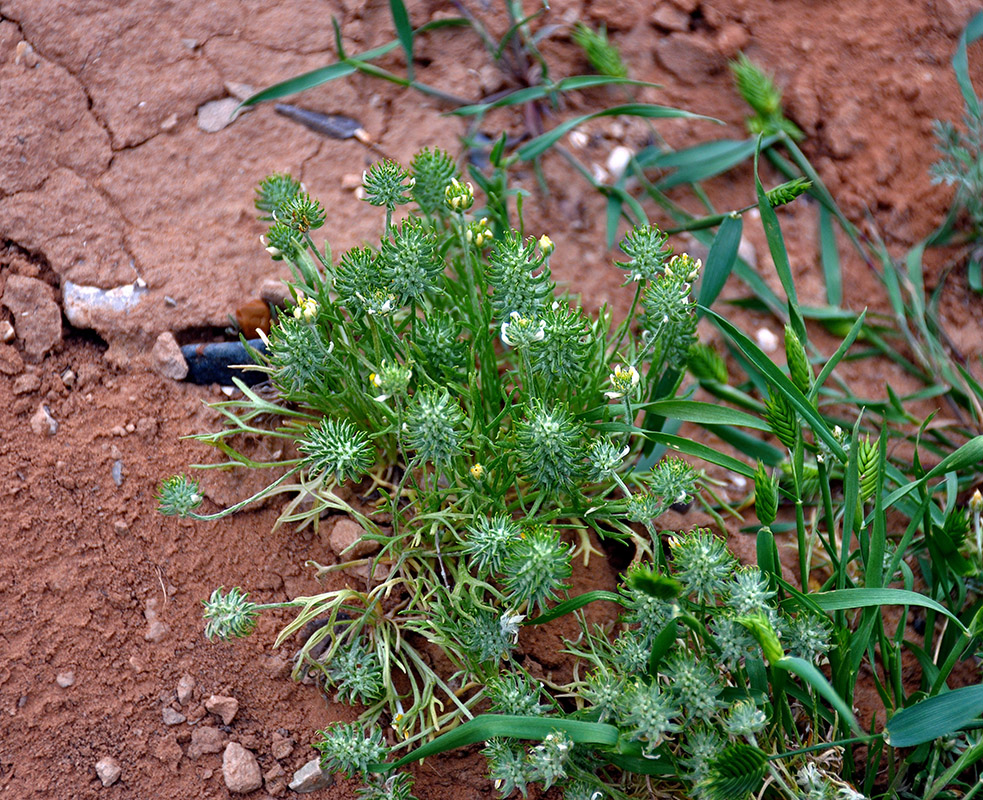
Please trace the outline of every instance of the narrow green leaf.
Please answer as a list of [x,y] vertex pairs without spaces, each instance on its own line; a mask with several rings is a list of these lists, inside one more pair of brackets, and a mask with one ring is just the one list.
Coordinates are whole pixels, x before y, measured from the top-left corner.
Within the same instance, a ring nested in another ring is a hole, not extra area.
[[630,103],[570,119],[522,146],[518,152],[519,158],[526,161],[534,159],[543,154],[567,133],[585,122],[596,118],[612,116],[631,116],[650,119],[661,118],[679,118],[700,119],[723,124],[720,120],[675,108],[650,104]]
[[593,602],[601,600],[612,602],[624,605],[625,599],[619,594],[603,590],[595,590],[578,595],[559,604],[549,611],[533,619],[524,621],[522,626],[528,626],[542,624],[549,622],[581,608]]
[[[298,93],[336,79],[346,77],[352,74],[357,70],[348,62],[338,62],[327,66],[316,69],[270,86],[252,95],[242,102],[241,106],[249,106]],[[378,48],[368,51],[351,59],[365,61],[377,58],[390,52],[398,46],[398,42],[391,42]]]
[[738,410],[710,403],[688,400],[660,400],[639,405],[639,410],[644,409],[661,416],[699,424],[726,425],[735,425],[765,431],[771,430],[765,422],[759,418]]
[[397,36],[406,56],[408,77],[412,82],[414,75],[414,33],[405,4],[402,0],[389,0],[390,10]]
[[972,722],[983,713],[983,683],[957,689],[925,699],[896,713],[885,725],[887,743],[894,747],[908,747],[918,745],[952,733]]
[[785,460],[786,454],[781,450],[745,431],[730,426],[704,425],[706,429],[725,442],[736,448],[739,452],[755,461],[761,461],[768,466],[777,466]]
[[965,634],[969,632],[956,616],[938,602],[918,592],[891,588],[854,588],[818,593],[809,593],[809,598],[825,612],[888,605],[917,606],[931,609],[947,617]]
[[[718,140],[704,143],[676,151],[660,151],[654,148],[645,148],[636,159],[643,168],[676,170],[656,183],[657,188],[664,191],[675,186],[698,182],[722,173],[751,157],[755,151],[756,140]],[[762,146],[767,148],[778,140],[778,136],[770,136],[763,141]]]
[[968,467],[978,467],[983,461],[983,434],[972,439],[950,454],[918,480],[902,485],[885,498],[883,507],[887,508],[928,481],[948,472],[958,472]]
[[775,667],[796,674],[832,705],[839,715],[850,727],[856,733],[863,733],[848,705],[833,688],[819,669],[811,663],[800,658],[787,656],[774,664]]
[[710,308],[725,284],[733,269],[736,261],[742,234],[743,225],[741,215],[725,216],[720,226],[709,251],[701,280],[698,302],[700,306]]
[[824,366],[817,377],[808,397],[812,401],[829,376],[845,355],[862,330],[866,316],[866,308],[853,324],[851,328],[837,349]]
[[765,379],[772,384],[784,394],[795,409],[812,428],[815,434],[827,444],[834,455],[842,462],[846,462],[846,454],[823,419],[810,402],[761,349],[742,332],[726,319],[710,309],[704,309],[706,314],[722,329]]
[[658,671],[664,657],[669,651],[675,643],[678,635],[678,621],[674,618],[668,622],[656,637],[653,643],[649,658],[648,669],[649,675],[654,678],[658,675]]
[[519,89],[489,103],[481,103],[465,106],[449,112],[448,116],[474,116],[483,114],[492,109],[519,105],[540,99],[557,92],[567,92],[607,85],[628,85],[648,87],[656,87],[660,85],[647,82],[601,75],[584,75],[565,78],[556,83],[538,85]]
[[979,12],[970,20],[961,36],[955,53],[952,60],[953,70],[968,111],[973,116],[981,116],[980,102],[974,90],[969,74],[969,70],[967,50],[969,44],[983,37],[983,12]]
[[541,740],[554,731],[564,732],[575,743],[600,745],[606,747],[613,747],[618,744],[619,734],[618,728],[612,725],[551,717],[533,717],[506,715],[482,714],[425,744],[392,763],[373,764],[369,766],[369,772],[382,772],[392,770],[421,759],[478,742],[482,742],[497,737],[507,737],[521,739]]
[[842,304],[842,280],[841,265],[834,230],[832,224],[832,217],[828,209],[824,206],[819,207],[819,234],[821,253],[821,260],[825,283],[827,300],[831,306],[838,307]]
[[[758,202],[758,206],[770,251],[776,270],[790,305],[798,305],[797,297],[786,248],[776,214],[767,198],[758,174],[758,164],[760,148],[755,151],[754,163],[755,183]],[[801,340],[805,341],[805,336],[796,331]]]

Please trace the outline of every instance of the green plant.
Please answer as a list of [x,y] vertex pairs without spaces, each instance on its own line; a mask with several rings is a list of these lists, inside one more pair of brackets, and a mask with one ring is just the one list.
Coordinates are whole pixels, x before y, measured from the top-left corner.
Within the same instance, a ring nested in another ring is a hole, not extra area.
[[[475,195],[440,152],[419,155],[409,175],[391,162],[366,173],[369,202],[386,208],[385,232],[378,248],[355,248],[334,263],[311,239],[321,207],[286,178],[264,181],[256,207],[289,234],[290,248],[270,246],[294,270],[294,308],[280,316],[255,364],[277,389],[273,401],[240,384],[244,397],[218,404],[228,427],[204,436],[237,463],[254,465],[234,447],[236,434],[268,435],[294,443],[277,465],[286,472],[255,498],[211,515],[198,515],[202,492],[184,475],[165,481],[158,492],[163,513],[214,519],[262,496],[292,493],[282,519],[316,526],[324,509],[344,510],[360,522],[379,553],[368,559],[317,567],[320,577],[363,562],[373,576],[362,590],[346,587],[281,603],[253,604],[242,590],[216,591],[205,605],[208,636],[247,636],[259,613],[276,608],[298,609],[277,643],[317,621],[298,657],[296,675],[315,670],[342,701],[362,703],[361,726],[332,727],[319,745],[325,768],[369,775],[365,797],[409,797],[410,784],[398,769],[409,761],[471,742],[485,741],[491,775],[503,791],[558,784],[571,796],[634,795],[645,780],[710,798],[756,793],[767,779],[785,797],[845,790],[841,775],[871,794],[883,761],[890,767],[888,794],[907,780],[929,788],[970,757],[924,746],[963,727],[971,716],[940,725],[931,710],[945,700],[947,676],[978,646],[979,501],[962,511],[956,495],[976,479],[983,438],[972,439],[930,468],[886,457],[887,429],[875,440],[863,433],[861,414],[846,431],[822,412],[819,394],[865,325],[862,314],[818,373],[813,365],[778,226],[767,228],[787,297],[786,374],[731,322],[711,310],[714,263],[674,255],[665,234],[653,227],[636,228],[624,239],[622,267],[636,294],[631,317],[615,327],[605,311],[592,318],[550,281],[551,241],[529,239],[474,217]],[[753,479],[758,520],[758,566],[741,568],[709,529],[669,535],[656,524],[668,507],[695,497],[717,520],[733,510],[716,500],[710,479],[667,447]],[[511,656],[525,626],[546,624],[600,599],[623,606],[621,622],[605,629],[586,625],[567,649],[577,665],[572,684],[539,683]],[[592,537],[628,542],[636,554],[618,589],[568,596],[573,556],[598,557]],[[756,468],[670,431],[682,420],[735,434],[750,450],[777,451],[786,471]],[[727,368],[694,336],[700,312],[724,333],[753,385],[768,386],[766,403],[728,384]],[[890,720],[884,733],[861,734],[851,710],[858,680],[869,666]],[[926,611],[925,641],[919,646],[885,624],[880,608],[916,607]],[[336,485],[368,476],[378,493],[374,505],[353,507],[334,495]],[[775,535],[794,530],[800,566],[793,583],[782,571]],[[744,407],[745,411],[690,400],[687,370],[702,384]],[[916,652],[923,668],[917,690],[902,678],[901,648]],[[889,538],[884,515],[890,507],[910,521],[900,539]],[[397,227],[390,214],[417,192],[424,201]],[[386,720],[401,740],[391,762],[378,726]],[[424,652],[428,639],[440,648],[452,671],[435,668]],[[872,749],[864,768],[857,767],[850,747],[859,742]],[[918,561],[928,591],[917,592],[909,559]],[[784,452],[737,429],[775,435]],[[773,200],[758,183],[759,208],[766,217]],[[926,715],[934,721],[925,740],[912,732]],[[890,748],[906,741],[924,745],[904,757]],[[840,769],[815,755],[824,749],[843,761]],[[702,271],[701,308],[691,296]],[[983,709],[975,694],[962,708]],[[831,680],[816,666],[828,659]]]

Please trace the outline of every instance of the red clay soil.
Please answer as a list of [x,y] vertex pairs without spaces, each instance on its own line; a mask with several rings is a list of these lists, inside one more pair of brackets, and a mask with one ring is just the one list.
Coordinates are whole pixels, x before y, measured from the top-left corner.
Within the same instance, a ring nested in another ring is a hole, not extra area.
[[[266,615],[251,639],[211,644],[202,637],[201,602],[216,586],[243,586],[262,602],[322,591],[304,562],[334,562],[325,533],[272,528],[278,509],[269,506],[210,524],[164,519],[154,510],[157,481],[212,457],[203,445],[180,438],[216,427],[216,415],[202,404],[223,398],[217,389],[170,381],[149,370],[151,345],[167,329],[184,341],[213,334],[277,272],[260,247],[251,191],[268,171],[291,169],[330,210],[326,232],[336,252],[379,234],[379,214],[354,200],[351,178],[378,156],[358,142],[327,140],[261,107],[220,132],[207,134],[196,125],[195,109],[230,93],[227,83],[260,86],[333,61],[330,16],[338,16],[349,48],[356,53],[392,39],[387,3],[344,0],[258,4],[244,0],[135,0],[124,5],[50,0],[1,0],[0,18],[0,291],[16,276],[37,279],[61,303],[67,282],[106,289],[144,279],[149,294],[131,314],[91,318],[92,333],[65,324],[62,338],[41,355],[25,334],[31,323],[13,319],[19,338],[0,346],[0,531],[0,797],[228,798],[220,754],[192,746],[193,731],[212,726],[219,746],[235,740],[257,755],[266,783],[251,796],[290,796],[285,783],[311,757],[314,730],[353,713],[288,676],[293,645],[271,649],[285,615]],[[559,26],[543,47],[555,77],[589,70],[568,37],[572,22],[605,23],[636,78],[664,86],[637,90],[637,100],[679,106],[723,119],[727,126],[675,121],[657,127],[674,147],[721,135],[741,137],[744,112],[733,91],[725,61],[741,50],[774,74],[785,92],[789,114],[807,134],[804,149],[852,220],[876,227],[896,253],[933,231],[945,213],[951,192],[929,182],[933,118],[959,120],[962,108],[950,63],[958,35],[976,6],[971,2],[680,0],[665,2],[563,0],[534,24]],[[629,298],[603,244],[604,203],[553,153],[543,163],[552,194],[527,201],[527,231],[548,233],[557,243],[556,274],[596,306],[606,301],[623,312]],[[440,103],[365,77],[354,77],[302,95],[297,102],[321,111],[356,115],[382,151],[405,162],[426,144],[457,150],[464,122],[439,116]],[[460,28],[435,31],[418,45],[418,79],[470,98],[507,87],[472,33]],[[420,800],[496,796],[474,752],[431,760],[416,770]],[[816,207],[804,201],[782,214],[801,297],[817,305],[825,300],[815,241]],[[951,338],[967,357],[983,353],[980,297],[964,290],[965,270],[957,263],[944,309]],[[615,144],[641,148],[649,130],[633,121],[588,124],[583,160],[602,165]],[[878,280],[843,247],[846,304],[887,308]],[[718,208],[741,207],[754,198],[747,167],[706,184]],[[864,374],[847,374],[857,394],[881,398],[887,381],[902,393],[916,388],[891,366],[874,372],[867,361]],[[206,473],[210,504],[248,496],[255,476]],[[624,101],[619,91],[597,90],[571,96],[558,116],[542,124]],[[449,3],[413,2],[409,7],[413,24],[459,14]],[[239,709],[228,725],[203,707],[211,694],[235,697]],[[761,230],[747,231],[763,274],[777,288]],[[521,111],[489,117],[486,130],[524,131]],[[104,788],[94,766],[108,756],[122,767],[119,780]],[[341,780],[311,797],[350,799],[356,784]],[[737,322],[752,331],[775,322],[742,312]],[[528,641],[546,665],[558,643]],[[928,266],[930,287],[949,263],[934,255]],[[500,30],[502,15],[465,4]],[[404,67],[395,53],[382,63],[397,72]],[[983,87],[978,52],[971,67]],[[535,192],[533,175],[518,175]],[[53,434],[41,407],[57,422]]]

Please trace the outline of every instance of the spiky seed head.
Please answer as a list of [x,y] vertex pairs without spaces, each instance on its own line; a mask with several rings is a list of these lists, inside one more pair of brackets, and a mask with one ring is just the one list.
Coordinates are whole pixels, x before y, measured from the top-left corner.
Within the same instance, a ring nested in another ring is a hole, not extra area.
[[459,178],[459,173],[453,158],[443,150],[426,148],[415,155],[411,163],[413,182],[411,190],[413,197],[423,212],[431,216],[446,212],[445,191],[448,184],[454,179]]
[[699,342],[695,342],[690,349],[687,362],[687,366],[693,376],[699,381],[712,381],[723,384],[728,382],[728,374],[725,361],[711,345]]
[[469,529],[462,546],[463,551],[470,555],[473,567],[480,573],[498,573],[513,542],[520,538],[520,527],[509,517],[502,513],[491,518],[479,517]]
[[384,761],[389,749],[383,739],[381,729],[373,727],[367,735],[359,722],[337,723],[324,730],[316,732],[321,738],[312,745],[320,754],[320,766],[323,771],[331,773],[342,772],[349,777],[356,777],[366,772],[370,764]]
[[767,201],[773,208],[793,202],[797,197],[805,193],[812,185],[812,181],[801,177],[797,177],[787,182],[781,184],[766,192]]
[[325,211],[321,203],[306,193],[301,193],[284,202],[274,213],[276,220],[282,222],[296,233],[303,234],[322,226],[325,221]]
[[156,498],[158,502],[158,510],[163,515],[185,517],[199,507],[203,500],[203,496],[198,482],[181,474],[163,480],[158,487]]
[[408,174],[397,162],[389,160],[374,164],[369,170],[363,172],[363,185],[366,201],[375,206],[384,206],[391,212],[398,206],[409,202],[408,192],[412,189],[412,179]]
[[515,449],[522,476],[537,488],[551,495],[574,492],[583,476],[586,469],[583,425],[572,416],[566,405],[559,403],[550,408],[537,399],[527,406],[525,418],[515,424]]
[[298,446],[299,451],[305,455],[304,463],[312,479],[325,473],[333,476],[340,485],[347,480],[358,481],[370,470],[375,462],[375,453],[367,434],[359,429],[351,421],[325,418],[317,425],[308,427]]
[[770,526],[776,518],[778,505],[778,482],[776,478],[768,473],[763,463],[759,461],[754,475],[755,493],[755,510],[760,523],[765,526]]
[[300,182],[287,174],[275,173],[263,179],[257,187],[254,203],[257,210],[264,212],[260,219],[268,221],[273,220],[276,213],[281,206],[299,194],[302,188]]
[[812,370],[804,347],[791,325],[785,324],[785,349],[787,363],[792,383],[804,394],[808,394],[812,381]]
[[870,441],[869,434],[858,442],[858,466],[860,485],[860,496],[863,501],[869,500],[874,494],[876,490],[880,465],[879,450],[879,440]]
[[629,259],[628,263],[616,262],[616,266],[629,271],[629,281],[653,281],[657,275],[662,273],[673,252],[672,246],[668,244],[668,235],[664,233],[655,225],[637,226],[625,236],[620,245],[621,249]]
[[596,31],[582,23],[578,23],[574,29],[572,37],[576,43],[580,46],[592,67],[600,74],[616,78],[623,78],[627,76],[628,72],[618,49],[610,42],[604,24]]
[[248,594],[237,587],[233,588],[226,594],[223,587],[218,587],[211,595],[208,601],[204,601],[205,610],[202,615],[206,621],[204,634],[208,640],[218,638],[223,640],[248,636],[255,628],[258,617],[258,606],[248,600]]
[[503,564],[504,584],[509,594],[511,604],[517,608],[528,602],[529,608],[537,607],[545,612],[547,602],[558,600],[557,593],[569,588],[562,582],[572,574],[570,548],[561,539],[559,534],[552,526],[536,525],[523,531],[522,535],[512,542]]
[[432,231],[425,228],[419,220],[406,220],[397,228],[390,229],[391,237],[384,238],[378,260],[379,276],[384,286],[398,297],[401,306],[413,301],[419,305],[428,293],[436,289],[443,273],[444,265],[436,250],[436,238]]
[[765,418],[772,431],[782,444],[790,450],[794,449],[799,429],[796,413],[785,395],[769,387],[769,394],[765,404]]
[[464,453],[461,446],[464,439],[465,414],[446,388],[438,389],[427,387],[417,392],[411,401],[405,425],[407,444],[421,460],[429,462],[442,469],[449,467],[454,458]]

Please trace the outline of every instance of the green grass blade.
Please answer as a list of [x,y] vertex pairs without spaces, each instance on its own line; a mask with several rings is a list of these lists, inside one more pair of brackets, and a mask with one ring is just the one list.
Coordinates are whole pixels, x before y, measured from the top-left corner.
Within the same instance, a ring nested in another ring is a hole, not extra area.
[[725,284],[734,267],[737,257],[742,234],[743,225],[741,215],[726,216],[720,226],[709,251],[700,286],[698,305],[710,308]]
[[658,88],[658,84],[624,78],[619,78],[601,75],[584,75],[565,78],[556,83],[539,85],[520,89],[489,103],[478,103],[453,110],[447,115],[460,116],[474,116],[483,114],[492,109],[519,105],[546,97],[558,92],[567,92],[608,85],[627,85]]
[[950,472],[958,472],[969,467],[979,469],[979,465],[983,462],[983,434],[972,439],[947,456],[918,480],[902,485],[885,498],[883,507],[888,508],[900,499],[930,480]]
[[815,398],[819,390],[825,383],[829,376],[845,355],[861,332],[866,316],[866,308],[858,317],[837,349],[824,366],[817,377],[809,396],[810,401]]
[[981,113],[980,102],[974,90],[969,74],[969,70],[967,50],[969,44],[983,37],[983,11],[975,15],[967,25],[961,36],[955,53],[952,60],[953,70],[967,109],[972,116],[980,117]]
[[[316,69],[273,85],[254,94],[242,102],[241,106],[249,106],[295,94],[333,80],[351,75],[357,70],[348,62],[338,62],[327,66]],[[398,42],[392,42],[354,57],[352,60],[365,61],[380,57],[392,51],[398,46]]]
[[819,669],[814,665],[800,658],[787,656],[773,664],[776,668],[791,672],[797,675],[830,703],[841,717],[856,734],[862,732],[849,706],[832,687]]
[[402,0],[389,0],[390,10],[398,40],[405,53],[407,62],[407,72],[409,80],[414,80],[414,33],[405,4]]
[[727,425],[704,425],[705,428],[723,441],[734,447],[745,456],[755,461],[761,460],[765,465],[773,467],[782,463],[786,457],[785,452],[756,437],[741,430]]
[[667,118],[677,118],[700,119],[721,124],[721,120],[670,107],[650,104],[630,103],[570,119],[522,146],[518,151],[518,157],[522,160],[533,160],[544,153],[555,144],[567,133],[587,121],[598,118],[612,116],[631,116],[648,119]]
[[787,298],[790,322],[801,342],[805,343],[807,339],[804,323],[797,309],[798,302],[787,251],[777,216],[762,186],[758,172],[758,164],[761,140],[759,136],[758,147],[755,152],[754,163],[755,184],[760,215],[771,255],[782,286]]
[[616,747],[619,737],[618,728],[612,725],[551,717],[537,717],[485,714],[471,720],[425,744],[392,763],[373,764],[368,767],[370,772],[383,772],[398,768],[415,761],[472,744],[498,737],[541,740],[554,731],[563,732],[576,743]]
[[983,683],[957,689],[925,699],[898,712],[885,725],[887,743],[894,747],[909,747],[928,742],[956,731],[971,723],[983,713]]
[[[676,151],[661,151],[653,147],[644,149],[637,157],[638,164],[646,169],[676,170],[671,174],[659,180],[656,185],[662,191],[682,184],[695,183],[725,172],[753,155],[757,140],[730,140],[724,139],[704,143]],[[776,136],[765,138],[765,148],[778,140]]]
[[947,617],[964,633],[968,633],[967,629],[954,614],[936,601],[918,592],[891,588],[856,588],[817,593],[811,593],[807,596],[824,611],[829,612],[886,605],[917,606],[931,609]]
[[821,253],[821,262],[825,283],[827,300],[831,306],[838,307],[842,304],[842,278],[841,265],[830,212],[824,205],[819,207],[819,234]]
[[559,604],[549,611],[533,619],[524,621],[522,626],[528,626],[542,624],[552,621],[596,601],[607,601],[624,605],[625,599],[619,594],[603,590],[596,590],[578,595]]
[[824,420],[808,400],[781,370],[753,341],[726,319],[710,309],[705,309],[705,313],[734,343],[737,347],[764,378],[782,392],[800,415],[812,428],[815,434],[827,444],[834,455],[842,462],[846,462],[846,455]]
[[661,416],[698,424],[725,425],[735,425],[765,431],[770,430],[766,422],[747,413],[726,407],[704,402],[688,400],[661,400],[638,405],[639,410],[644,409]]

